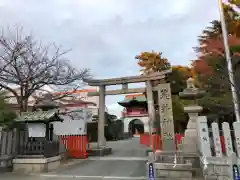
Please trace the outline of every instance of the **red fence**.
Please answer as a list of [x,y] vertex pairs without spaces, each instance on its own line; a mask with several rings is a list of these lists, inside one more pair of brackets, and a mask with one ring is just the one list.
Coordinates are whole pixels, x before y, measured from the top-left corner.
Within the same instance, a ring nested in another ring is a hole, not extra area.
[[[153,145],[153,149],[156,150],[161,150],[162,148],[162,143],[160,135],[157,135],[153,134],[151,138],[152,138],[151,140]],[[150,146],[149,142],[150,138],[149,134],[145,133],[146,134],[140,134],[140,144],[147,145],[145,146]],[[182,139],[184,136],[184,134],[177,134],[175,135],[175,139],[176,149],[177,149],[179,144],[181,144],[182,140]],[[220,136],[220,140],[222,149],[222,152],[225,153],[225,147],[224,136]]]
[[67,156],[73,158],[77,158],[86,159],[88,156],[87,150],[88,148],[88,143],[87,136],[85,135],[64,135],[60,136],[61,143],[63,143],[64,144],[67,151]]
[[[161,150],[162,148],[162,143],[160,135],[153,134],[151,137],[152,138],[151,140],[153,145],[153,149],[156,150]],[[150,141],[149,143],[150,138],[149,134],[148,134],[144,133],[146,134],[141,134],[140,137],[140,144],[147,145],[145,146],[150,146]],[[181,142],[182,138],[185,135],[181,134],[176,134],[175,137],[176,149]]]

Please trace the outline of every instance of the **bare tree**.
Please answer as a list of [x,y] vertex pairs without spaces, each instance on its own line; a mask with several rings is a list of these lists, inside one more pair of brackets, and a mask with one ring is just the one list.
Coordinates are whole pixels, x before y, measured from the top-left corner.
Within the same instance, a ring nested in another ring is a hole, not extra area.
[[[2,30],[0,37],[0,88],[5,90],[11,92],[16,99],[19,106],[21,112],[26,111],[28,106],[28,99],[35,91],[40,90],[43,86],[48,85],[67,85],[76,81],[80,81],[85,78],[89,76],[89,69],[82,69],[78,70],[72,67],[69,62],[63,57],[68,51],[61,51],[61,48],[56,46],[52,44],[45,46],[40,42],[35,40],[31,34],[29,35],[24,33],[23,28],[15,27],[15,30],[8,29],[6,35],[5,32],[7,31]],[[15,88],[18,87],[18,90]]]

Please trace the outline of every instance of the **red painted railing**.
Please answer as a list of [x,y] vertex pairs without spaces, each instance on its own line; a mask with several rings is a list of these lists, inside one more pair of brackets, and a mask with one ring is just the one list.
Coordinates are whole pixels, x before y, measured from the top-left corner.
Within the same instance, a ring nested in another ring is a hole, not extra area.
[[75,158],[86,159],[88,156],[87,150],[89,146],[88,140],[86,135],[61,135],[60,138],[61,143],[63,143],[64,144],[67,151],[67,156],[71,158]]

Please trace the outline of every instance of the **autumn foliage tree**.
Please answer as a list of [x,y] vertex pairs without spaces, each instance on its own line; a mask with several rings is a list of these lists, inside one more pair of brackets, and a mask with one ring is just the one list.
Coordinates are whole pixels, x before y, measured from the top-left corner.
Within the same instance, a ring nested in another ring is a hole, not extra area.
[[184,88],[186,88],[186,81],[188,78],[193,76],[193,72],[191,68],[184,66],[171,66],[167,58],[164,58],[160,52],[156,52],[152,51],[153,52],[143,52],[139,55],[135,57],[138,61],[138,65],[142,68],[141,71],[144,74],[148,74],[154,72],[160,72],[167,69],[172,68],[172,73],[168,75],[166,81],[170,83],[171,85],[171,89],[173,105],[173,111],[175,123],[175,129],[180,132],[184,129],[187,123],[187,117],[185,113],[183,111],[183,104],[182,100],[179,99],[178,94],[179,92],[183,91]]
[[[230,87],[230,83],[228,74],[227,63],[225,58],[225,54],[220,21],[216,20],[210,23],[212,24],[203,31],[201,36],[199,36],[199,46],[194,49],[198,55],[198,59],[193,61],[192,66],[197,79],[202,87],[207,90],[206,96],[200,101],[205,108],[212,112],[212,114],[224,114],[233,115],[232,99]],[[230,48],[231,54],[234,73],[237,81],[237,86],[236,88],[240,87],[240,83],[238,79],[240,78],[240,16],[238,12],[230,5],[224,5],[224,10],[226,23],[228,31],[228,43]]]
[[[228,79],[227,70],[227,64],[225,58],[225,54],[224,49],[223,40],[221,36],[218,37],[218,38],[206,40],[205,44],[206,45],[198,48],[201,53],[198,60],[193,61],[192,65],[195,73],[197,74],[197,77],[204,87],[204,88],[208,88],[210,81],[208,80],[212,80],[212,82],[218,83],[222,85],[228,84],[227,86],[229,87]],[[229,41],[228,42],[230,47],[232,59],[233,69],[235,73],[238,68],[239,68],[240,62],[239,57],[240,54],[238,48],[240,44],[240,38],[233,36],[229,36]],[[223,75],[220,77],[215,75],[219,73]],[[219,86],[221,87],[215,87],[218,88],[223,89],[223,87]],[[216,78],[220,78],[217,82]],[[225,80],[225,84],[223,82],[224,78]]]
[[[217,67],[213,70],[213,64],[217,65],[219,59],[223,59],[225,55],[224,52],[223,38],[222,37],[221,23],[218,19],[211,22],[210,26],[206,27],[203,31],[201,36],[199,36],[199,46],[194,48],[199,58],[192,63],[194,71],[205,86],[209,82],[204,83],[208,78],[214,76],[215,70],[221,70],[226,69],[226,64],[222,67]],[[228,1],[233,4],[224,4],[224,11],[225,19],[229,36],[228,37],[228,41],[231,51],[233,58],[233,66],[234,70],[238,64],[237,58],[239,53],[236,47],[240,45],[240,14],[234,9],[232,5],[236,5],[239,4],[239,0]]]
[[229,3],[239,8],[240,8],[240,0],[229,0]]
[[171,66],[167,59],[163,57],[161,52],[157,52],[151,51],[153,52],[142,52],[134,58],[138,60],[138,65],[142,68],[141,71],[144,74],[148,74],[154,72],[158,72],[169,69]]
[[154,51],[150,52],[143,52],[138,55],[135,57],[138,61],[138,64],[141,68],[141,72],[144,74],[148,74],[154,72],[159,72],[172,68],[172,73],[168,75],[167,80],[167,81],[171,83],[171,89],[173,94],[177,94],[183,90],[186,86],[186,79],[193,76],[193,72],[192,69],[186,66],[171,66],[168,60],[168,59],[163,57],[161,52],[157,52]]
[[[227,27],[228,34],[232,36],[239,37],[240,37],[240,13],[234,8],[230,5],[224,4],[223,9],[224,7],[224,14],[225,20]],[[202,32],[198,39],[199,41],[199,46],[194,48],[198,54],[199,53],[202,52],[200,48],[199,50],[200,47],[205,46],[206,41],[210,40],[208,39],[213,39],[218,38],[222,35],[221,22],[218,20],[212,20],[214,21],[210,22],[210,26],[206,27]],[[236,0],[238,1],[240,0]]]

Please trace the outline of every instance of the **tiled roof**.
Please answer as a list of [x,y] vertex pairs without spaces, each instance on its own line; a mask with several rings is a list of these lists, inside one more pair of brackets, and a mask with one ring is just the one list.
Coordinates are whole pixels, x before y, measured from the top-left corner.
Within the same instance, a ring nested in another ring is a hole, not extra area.
[[[16,122],[28,122],[41,121],[45,121],[45,122],[54,120],[55,121],[62,121],[62,120],[58,115],[57,111],[55,110],[51,110],[47,111],[39,111],[29,112],[25,112],[21,113],[21,115],[16,118],[15,121]],[[52,118],[57,117],[54,119]]]
[[144,94],[134,94],[136,95],[132,94],[134,95],[128,95],[124,97],[126,98],[122,101],[118,103],[128,103],[132,101],[144,102],[147,101],[147,100]]
[[86,92],[84,93],[89,92],[97,92],[97,89],[82,89],[80,90],[68,91],[60,92],[56,92],[53,94],[57,95],[70,94],[68,95],[81,93]]
[[140,97],[144,96],[145,98],[145,95],[141,93],[142,94],[130,94],[125,96],[125,99],[131,99],[135,97]]

